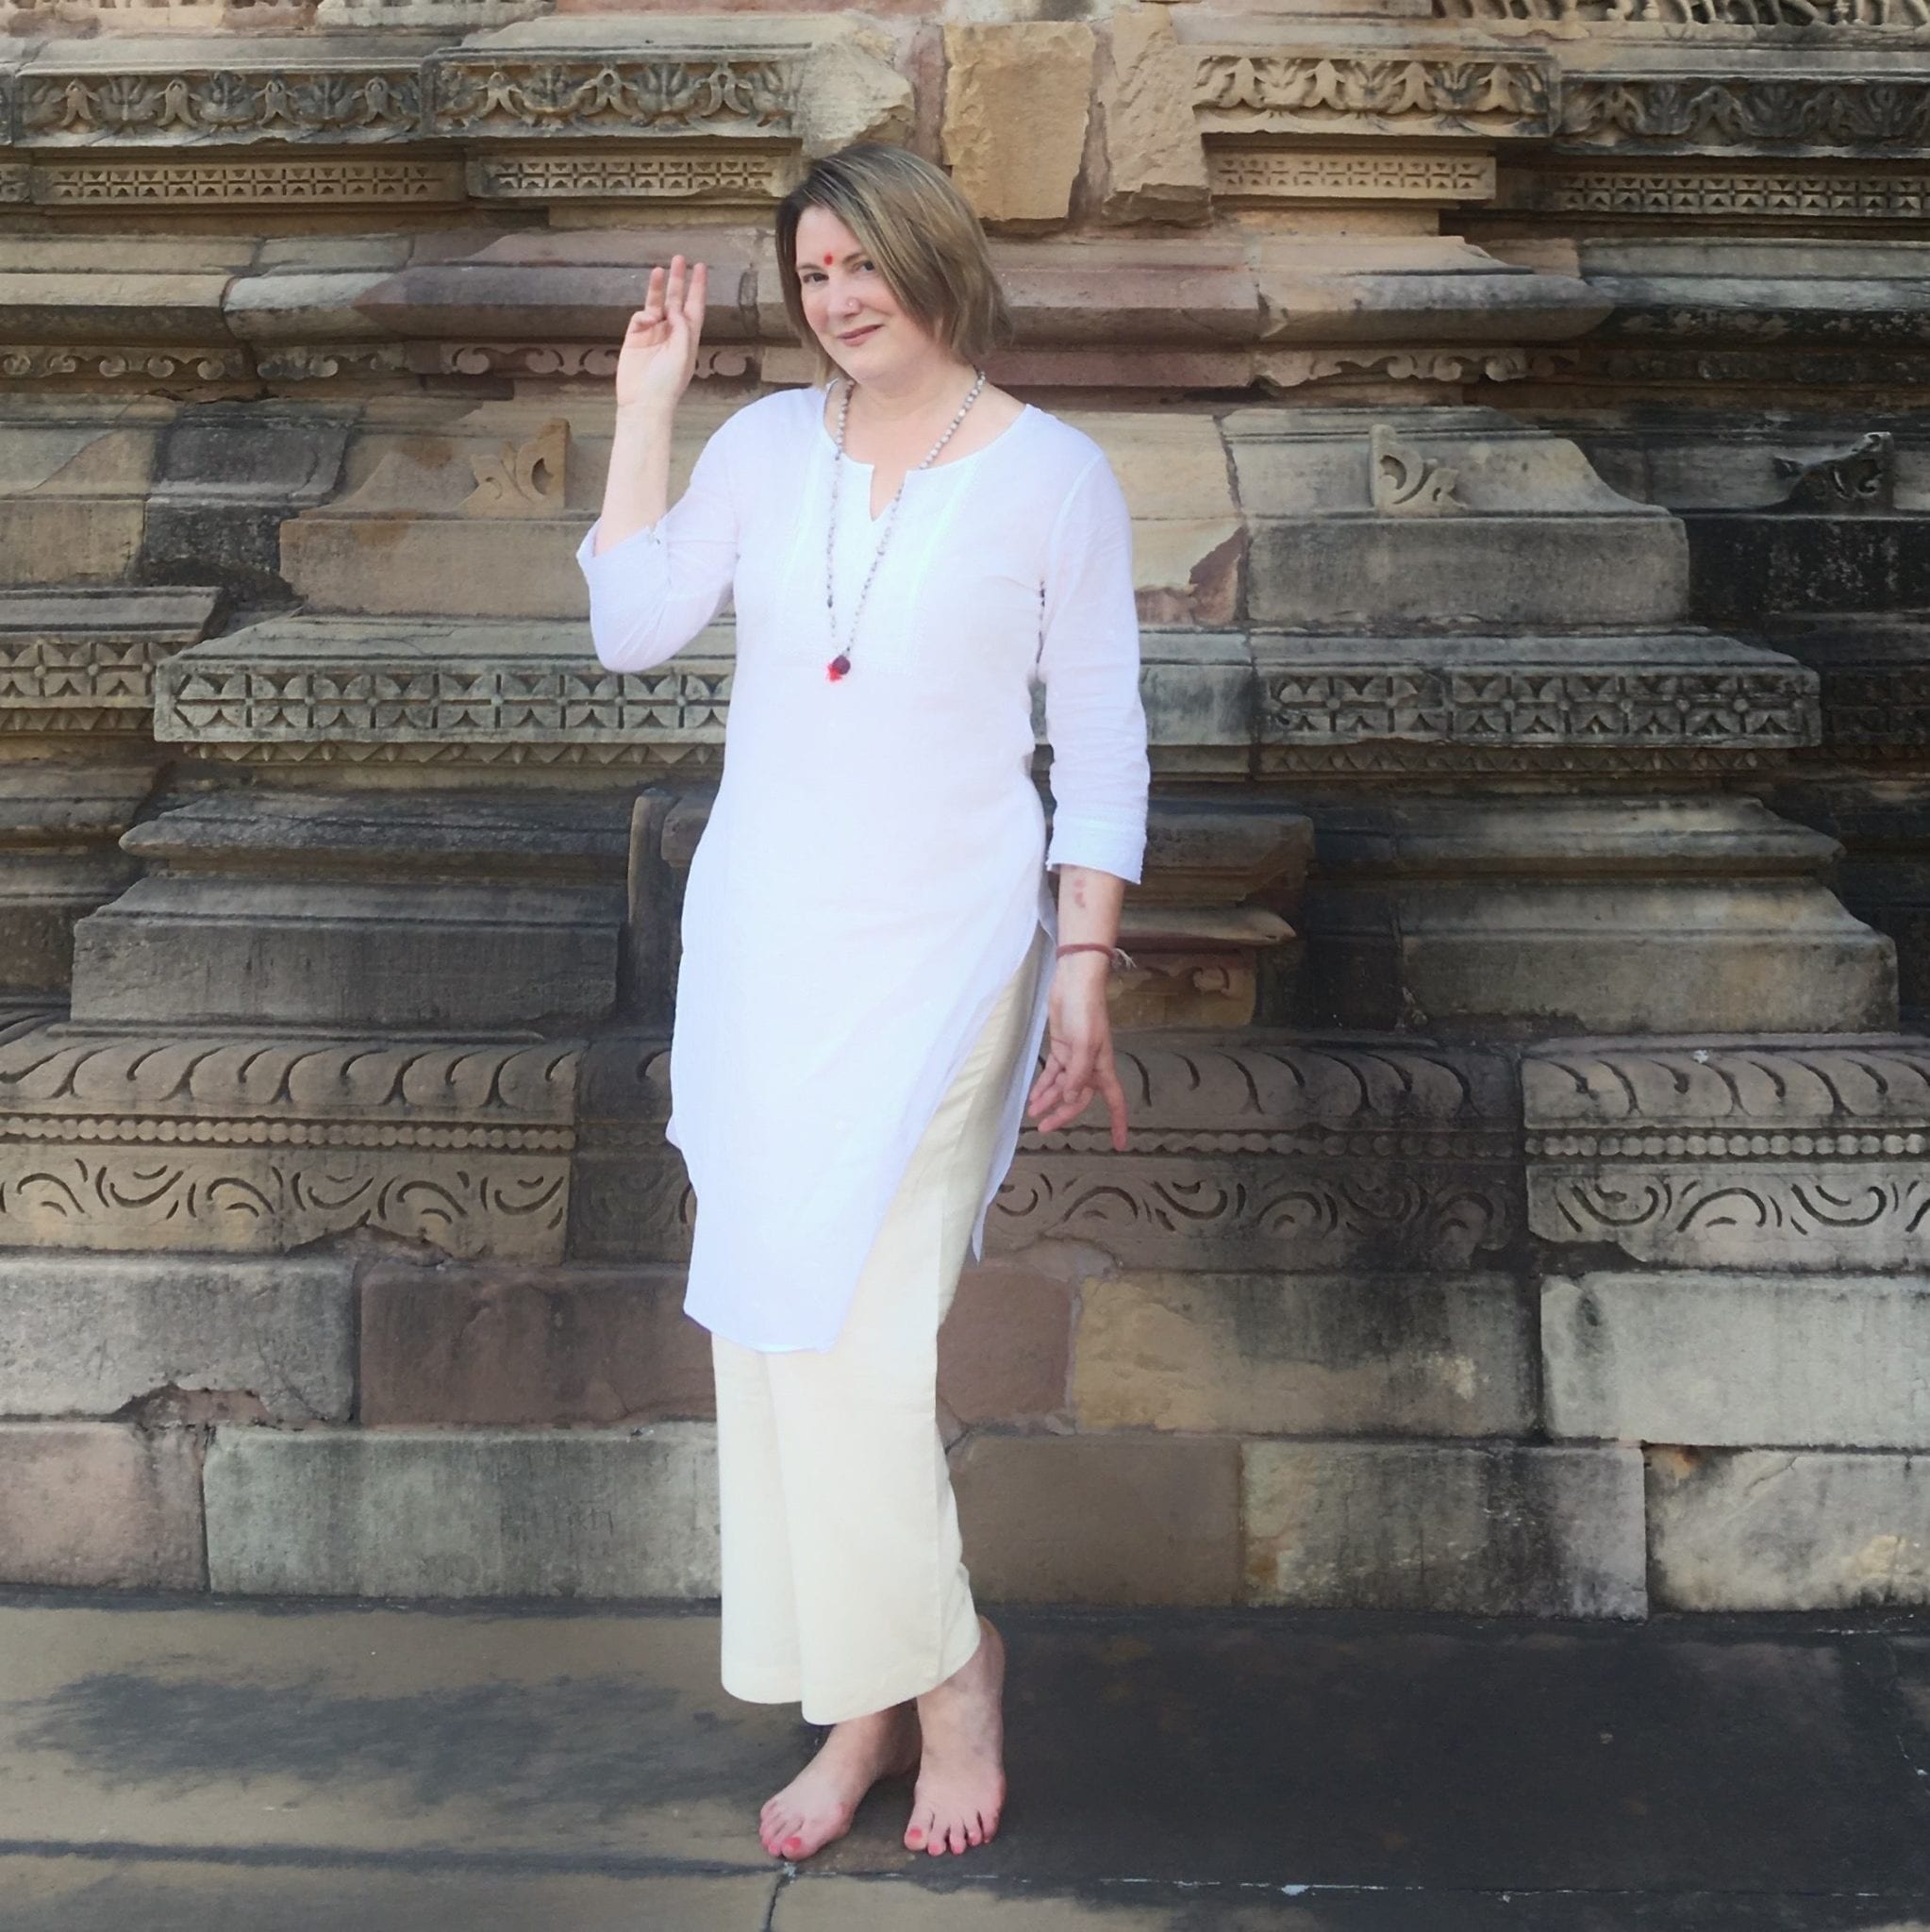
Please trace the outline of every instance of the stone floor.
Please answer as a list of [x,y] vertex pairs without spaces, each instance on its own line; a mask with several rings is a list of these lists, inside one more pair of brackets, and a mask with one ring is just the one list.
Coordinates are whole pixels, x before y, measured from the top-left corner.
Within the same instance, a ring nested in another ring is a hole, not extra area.
[[1008,1717],[1014,1795],[997,1841],[960,1858],[907,1854],[898,1842],[908,1787],[874,1791],[851,1837],[797,1869],[769,1862],[751,1830],[757,1807],[813,1741],[791,1711],[732,1704],[715,1685],[716,1621],[705,1613],[0,1595],[0,1925],[7,1932],[1851,1932],[1930,1929],[1930,1619],[1676,1621],[1625,1626],[1238,1613],[1003,1613],[1014,1667]]

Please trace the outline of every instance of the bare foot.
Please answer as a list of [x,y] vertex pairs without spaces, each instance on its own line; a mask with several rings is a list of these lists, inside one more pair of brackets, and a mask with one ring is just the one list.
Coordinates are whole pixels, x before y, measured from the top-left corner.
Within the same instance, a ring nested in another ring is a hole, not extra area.
[[909,1849],[958,1853],[994,1836],[1006,1793],[1003,1756],[1002,1697],[1006,1651],[997,1630],[981,1616],[982,1641],[971,1658],[949,1678],[916,1700],[923,1747],[905,1843]]
[[824,1743],[798,1775],[765,1803],[760,1813],[759,1837],[768,1853],[788,1859],[805,1858],[847,1831],[857,1807],[871,1785],[881,1777],[911,1770],[918,1760],[918,1732],[914,1710],[907,1703],[834,1724]]

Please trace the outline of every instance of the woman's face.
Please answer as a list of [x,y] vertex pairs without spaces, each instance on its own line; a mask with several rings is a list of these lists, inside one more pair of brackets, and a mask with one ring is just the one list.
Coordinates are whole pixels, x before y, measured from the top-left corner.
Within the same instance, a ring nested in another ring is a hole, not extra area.
[[935,346],[928,335],[901,308],[886,280],[847,225],[832,212],[813,206],[801,214],[795,237],[796,267],[806,317],[827,356],[856,380],[875,379],[931,355]]

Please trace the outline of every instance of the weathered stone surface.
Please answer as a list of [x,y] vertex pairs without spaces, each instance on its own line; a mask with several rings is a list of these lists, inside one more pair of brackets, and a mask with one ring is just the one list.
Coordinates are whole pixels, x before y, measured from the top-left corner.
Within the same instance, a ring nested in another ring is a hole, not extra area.
[[1921,1368],[1930,1350],[1930,1279],[1923,1275],[1788,1277],[1672,1271],[1662,1274],[1594,1274],[1543,1283],[1541,1312],[1548,1425],[1556,1435],[1703,1445],[1824,1445],[1930,1449],[1930,1396]]
[[[1688,552],[1681,526],[1663,512],[1611,491],[1572,444],[1489,410],[1235,410],[1222,424],[1253,535],[1249,611],[1256,622],[1297,629],[1563,629],[1574,625],[1659,627],[1679,620],[1688,606]],[[1415,474],[1414,491],[1376,507],[1374,426],[1392,438]],[[1452,472],[1451,514],[1405,514],[1430,480],[1438,486]]]
[[990,1257],[966,1267],[939,1341],[938,1388],[940,1400],[955,1419],[963,1424],[1032,1422],[1061,1416],[1068,1410],[1068,1376],[1075,1297],[1092,1292],[1091,1270],[1106,1266],[1103,1256],[1055,1246],[1015,1257]]
[[912,132],[915,106],[912,83],[891,65],[892,44],[883,34],[861,34],[826,36],[806,56],[800,75],[795,112],[802,153],[812,159],[861,140],[906,145]]
[[1224,1605],[1237,1600],[1240,1558],[1239,1445],[1234,1440],[1194,1437],[1006,1435],[974,1433],[952,1455],[953,1477],[963,1538],[976,1591],[990,1600]]
[[[117,844],[149,793],[157,774],[156,762],[123,737],[119,760],[23,761],[0,769],[0,992],[43,1004],[64,995],[71,981],[74,924],[126,886],[136,869]],[[106,715],[109,733],[126,729],[130,714],[115,707],[101,714],[76,708],[53,712],[56,727],[81,726],[91,715]],[[85,738],[62,739],[62,749],[86,750]],[[36,710],[25,714],[38,727],[49,715]],[[79,671],[75,683],[92,682],[87,671]]]
[[1161,9],[1143,8],[1118,11],[1112,17],[1102,62],[1098,99],[1104,125],[1106,179],[1098,209],[1106,220],[1202,220],[1208,213],[1208,184],[1204,145],[1188,98],[1192,62],[1174,36],[1170,19]]
[[1157,623],[1206,625],[1229,623],[1237,616],[1240,565],[1245,551],[1244,528],[1232,498],[1223,447],[1207,424],[1197,419],[1069,412],[1067,417],[1106,447],[1134,518],[1134,572],[1141,617]]
[[[1256,256],[1256,275],[1261,309],[1259,340],[1269,343],[1410,343],[1422,341],[1508,344],[1565,341],[1583,335],[1610,312],[1610,299],[1579,276],[1508,263],[1457,238],[1431,241],[1271,237]],[[1356,157],[1356,167],[1365,172],[1379,157]],[[1356,186],[1352,175],[1342,177],[1342,186]]]
[[1007,24],[951,24],[944,28],[948,69],[942,141],[953,179],[986,224],[1006,228],[1053,225],[1066,217],[1079,169],[1090,107],[1094,44],[1092,28],[1076,22],[1040,21]]
[[682,1271],[668,1268],[546,1270],[379,1264],[365,1272],[359,1290],[359,1420],[370,1425],[450,1424],[472,1425],[595,1424],[715,1415],[708,1334],[682,1313]]
[[351,491],[285,522],[279,528],[280,571],[295,592],[322,611],[515,619],[581,619],[588,600],[573,551],[594,506],[602,472],[573,458],[567,416],[525,408],[478,410],[433,437],[380,425],[362,440],[353,458],[366,469]]
[[1519,1283],[1501,1277],[1130,1274],[1086,1282],[1074,1336],[1073,1388],[1075,1420],[1081,1428],[1140,1427],[1266,1435],[1305,1434],[1509,1435],[1534,1426],[1536,1400],[1533,1326],[1528,1296]]
[[1930,1473],[1922,1455],[1655,1448],[1647,1456],[1651,1571],[1655,1607],[1682,1610],[1805,1610],[1930,1603]]
[[1776,819],[1751,798],[1593,798],[1525,800],[1472,799],[1339,808],[1322,816],[1318,835],[1324,879],[1308,891],[1302,918],[1323,1006],[1341,1024],[1437,1024],[1462,1021],[1532,1023],[1538,1030],[1623,1032],[1881,1030],[1896,1024],[1894,949],[1888,939],[1851,918],[1818,877],[1839,849],[1815,833]]
[[325,1237],[366,1229],[459,1255],[544,1259],[559,1257],[565,1240],[576,1046],[473,1036],[454,1041],[218,1032],[102,1031],[37,1022],[0,1035],[0,1079],[8,1102],[0,1123],[0,1243],[20,1248],[276,1253]]
[[193,1432],[176,1429],[150,1432],[109,1423],[44,1422],[0,1424],[0,1581],[75,1587],[191,1590],[204,1586],[198,1456]]
[[1930,1267],[1930,1042],[1881,1035],[1860,1039],[1553,1041],[1530,1051],[1522,1063],[1531,1225],[1544,1240],[1613,1245],[1636,1260],[1672,1266],[1810,1270]]
[[346,1419],[354,1403],[353,1311],[348,1262],[281,1257],[270,1261],[179,1260],[125,1256],[56,1257],[14,1253],[0,1261],[0,1416],[104,1416],[160,1391],[217,1391],[253,1398],[268,1417],[294,1421]]
[[1779,648],[1809,668],[1819,679],[1822,742],[1848,760],[1903,754],[1920,757],[1930,751],[1930,619],[1919,610],[1782,615],[1765,627]]
[[210,1587],[233,1592],[401,1596],[700,1597],[717,1592],[714,1432],[704,1423],[666,1423],[641,1429],[557,1433],[219,1429],[208,1455],[205,1476]]
[[1635,1617],[1645,1610],[1641,1460],[1633,1449],[1266,1441],[1246,1442],[1242,1450],[1246,1600],[1308,1607],[1445,1609],[1470,1613]]
[[15,402],[0,422],[0,585],[33,585],[53,581],[65,586],[110,581],[125,575],[138,551],[144,525],[144,499],[158,429],[172,412],[165,405],[142,404],[118,409],[99,399],[89,398],[29,412]]
[[286,519],[324,500],[336,488],[347,439],[347,424],[318,410],[298,410],[254,402],[243,404],[210,403],[185,412],[165,430],[158,448],[141,553],[142,575],[161,580],[215,582],[256,596],[287,594],[279,575],[279,532]]
[[[158,870],[76,928],[74,1015],[76,1020],[405,1026],[428,1030],[584,1024],[607,1012],[613,998],[629,817],[623,800],[505,802],[428,794],[355,798],[315,793],[225,793],[183,807],[128,833],[124,847]],[[319,870],[330,879],[325,891],[303,881]]]

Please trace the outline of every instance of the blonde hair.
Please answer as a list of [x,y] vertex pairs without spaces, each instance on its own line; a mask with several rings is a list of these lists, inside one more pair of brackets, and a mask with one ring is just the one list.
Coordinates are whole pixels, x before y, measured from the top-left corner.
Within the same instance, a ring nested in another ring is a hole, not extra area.
[[786,309],[802,342],[815,351],[820,383],[838,370],[806,318],[795,254],[797,227],[807,208],[823,208],[843,222],[870,256],[907,315],[967,364],[977,365],[1014,334],[1012,318],[991,263],[983,231],[973,208],[943,171],[908,150],[878,142],[859,142],[820,158],[777,208],[776,223],[778,264]]

